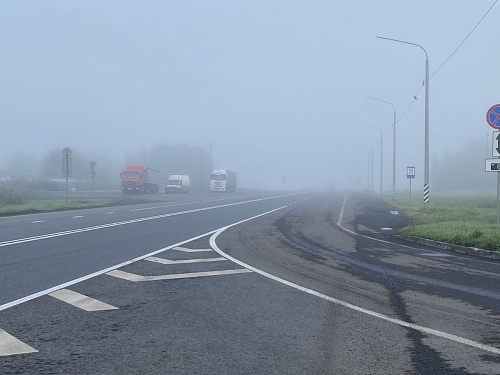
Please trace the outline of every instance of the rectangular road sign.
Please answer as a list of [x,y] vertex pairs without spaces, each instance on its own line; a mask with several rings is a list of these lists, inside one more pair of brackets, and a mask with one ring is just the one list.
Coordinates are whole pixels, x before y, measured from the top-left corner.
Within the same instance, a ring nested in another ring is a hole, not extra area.
[[407,169],[407,178],[410,179],[414,179],[415,177],[415,167],[413,166],[408,166]]
[[493,131],[492,142],[492,156],[495,157],[500,157],[500,131]]
[[486,164],[485,169],[486,172],[500,172],[500,159],[496,158],[498,159],[487,159],[485,160]]

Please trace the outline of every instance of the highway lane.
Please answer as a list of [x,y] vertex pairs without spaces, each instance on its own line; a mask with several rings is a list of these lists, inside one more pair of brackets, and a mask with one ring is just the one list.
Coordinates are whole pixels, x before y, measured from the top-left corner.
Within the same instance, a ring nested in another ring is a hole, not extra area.
[[[49,295],[0,311],[0,327],[35,351],[0,357],[0,373],[42,373],[227,374],[500,374],[500,282],[500,263],[466,257],[396,240],[380,228],[402,225],[403,219],[389,213],[389,208],[372,196],[353,194],[344,202],[344,194],[310,195],[276,199],[276,204],[250,204],[222,208],[229,224],[279,206],[283,208],[171,249],[69,287],[70,292],[93,298],[114,308],[100,311],[85,311],[80,307]],[[177,220],[184,220],[183,225],[201,225],[199,221],[191,222],[187,214],[163,219],[157,221],[171,225]],[[342,211],[341,227],[371,235],[376,239],[352,235],[336,225]],[[212,211],[204,211],[205,221],[213,220]],[[221,252],[238,262],[221,259]],[[133,241],[133,236],[125,239],[121,245]],[[95,246],[106,239],[96,238]]]
[[[24,297],[116,265],[214,230],[236,221],[303,199],[308,195],[293,195],[284,196],[244,197],[222,201],[218,199],[212,202],[192,203],[187,206],[159,207],[150,204],[134,206],[134,211],[122,209],[114,216],[106,215],[104,209],[93,209],[82,211],[85,220],[68,222],[68,215],[75,215],[68,212],[50,216],[43,231],[25,233],[21,232],[8,236],[9,240],[0,242],[0,283],[3,287],[0,297],[0,306]],[[136,210],[155,207],[154,213],[150,210]]]
[[86,226],[101,225],[113,222],[128,220],[168,213],[184,211],[217,205],[230,204],[249,200],[263,198],[274,195],[268,193],[238,192],[234,194],[213,194],[205,192],[194,192],[185,194],[133,195],[119,192],[112,195],[102,194],[112,206],[91,209],[62,211],[23,215],[0,217],[0,243],[15,239],[80,228]]

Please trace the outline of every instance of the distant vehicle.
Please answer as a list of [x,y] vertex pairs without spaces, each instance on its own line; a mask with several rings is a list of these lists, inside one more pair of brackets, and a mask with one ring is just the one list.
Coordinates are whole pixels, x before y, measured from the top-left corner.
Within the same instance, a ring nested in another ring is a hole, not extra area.
[[235,191],[237,186],[237,173],[233,171],[227,170],[213,170],[211,175],[210,182],[210,191],[230,192]]
[[188,193],[190,189],[190,180],[189,176],[185,175],[170,175],[168,178],[167,182],[165,185],[165,193]]
[[155,194],[159,194],[160,178],[160,171],[147,167],[139,165],[129,165],[120,173],[121,181],[121,188],[123,193],[134,192],[138,193]]

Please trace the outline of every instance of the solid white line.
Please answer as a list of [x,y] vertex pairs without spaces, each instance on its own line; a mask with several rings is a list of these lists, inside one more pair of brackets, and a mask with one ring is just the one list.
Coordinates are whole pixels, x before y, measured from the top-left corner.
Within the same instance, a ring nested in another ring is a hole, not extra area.
[[190,253],[203,252],[213,252],[213,249],[192,249],[180,247],[174,247],[173,250]]
[[163,258],[155,257],[149,257],[144,259],[144,260],[148,261],[162,264],[167,265],[183,264],[200,263],[208,262],[227,261],[227,259],[223,257],[211,258],[192,259],[178,260],[172,260]]
[[29,353],[38,352],[38,351],[30,346],[19,340],[5,331],[0,328],[0,356],[7,356],[21,354]]
[[284,195],[262,198],[246,201],[225,204],[221,205],[189,210],[166,214],[152,216],[118,222],[82,228],[60,232],[19,239],[0,242],[0,247],[10,246],[17,244],[42,240],[57,237],[80,233],[108,228],[141,222],[175,216],[210,210],[245,204],[296,195],[301,194],[299,193]]
[[434,257],[450,257],[453,255],[449,254],[435,253],[423,253],[425,254],[420,254],[421,256]]
[[119,308],[108,304],[79,293],[66,289],[61,289],[56,291],[49,294],[50,296],[86,311],[95,311],[114,310]]
[[46,220],[36,220],[34,221],[30,222],[32,223],[42,223],[48,221]]
[[158,206],[141,208],[134,209],[130,209],[129,212],[139,211],[148,210],[154,209],[165,208],[180,206],[190,205],[194,204],[209,203],[221,201],[225,201],[239,199],[239,197],[236,197],[232,198],[227,198],[212,200],[201,201],[195,202],[191,202],[175,204]]
[[345,208],[345,206],[347,198],[347,192],[344,198],[343,206],[342,206],[338,221],[337,220],[337,225],[340,226],[342,222]]
[[381,319],[397,325],[450,340],[496,354],[500,354],[500,348],[484,344],[477,342],[451,334],[429,328],[397,319],[357,306],[337,299],[326,295],[308,288],[303,287],[299,285],[278,277],[247,264],[225,253],[217,246],[216,241],[217,237],[227,229],[240,224],[268,214],[277,211],[273,210],[241,221],[227,226],[216,231],[210,238],[210,244],[213,249],[222,256],[232,261],[237,264],[263,276],[301,291],[345,307],[361,313]]
[[216,276],[238,274],[253,272],[251,270],[244,268],[240,269],[226,270],[217,271],[199,272],[187,273],[175,274],[152,276],[144,276],[118,270],[114,270],[107,273],[107,275],[133,282],[155,281],[166,280],[184,279],[189,278],[194,278]]

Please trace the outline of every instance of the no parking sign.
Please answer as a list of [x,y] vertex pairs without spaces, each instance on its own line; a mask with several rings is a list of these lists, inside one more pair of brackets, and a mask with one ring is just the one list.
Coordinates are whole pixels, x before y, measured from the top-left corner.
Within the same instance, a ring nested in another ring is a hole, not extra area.
[[500,129],[500,104],[497,104],[493,106],[487,111],[486,118],[487,122],[492,128],[496,129]]

